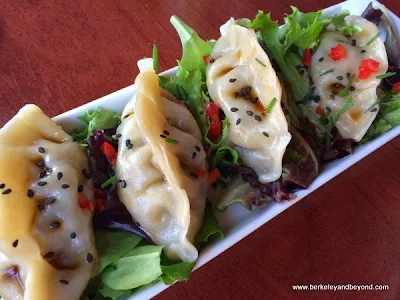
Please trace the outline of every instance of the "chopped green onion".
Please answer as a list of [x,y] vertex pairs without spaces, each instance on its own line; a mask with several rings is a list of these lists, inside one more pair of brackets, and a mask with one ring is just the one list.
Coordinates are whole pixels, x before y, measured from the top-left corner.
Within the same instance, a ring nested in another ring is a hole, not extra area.
[[277,100],[276,98],[273,98],[269,104],[268,105],[264,112],[264,114],[267,114],[271,111]]
[[102,184],[101,185],[101,189],[104,189],[109,186],[115,181],[118,179],[116,178],[118,177],[114,176],[110,178]]
[[154,41],[153,47],[153,51],[152,55],[153,59],[153,66],[155,71],[158,72],[159,70],[159,57],[157,44]]
[[82,147],[86,147],[89,145],[86,143],[82,143],[78,145]]
[[258,63],[264,67],[266,67],[266,65],[257,58],[255,58],[255,59]]
[[166,142],[174,144],[179,144],[179,141],[168,137],[165,138]]
[[378,38],[381,34],[382,33],[378,32],[366,43],[366,46],[369,46],[374,40]]
[[379,99],[377,100],[370,106],[368,108],[364,110],[364,114],[365,113],[369,112],[372,108],[379,104],[380,100],[379,102]]
[[382,79],[390,77],[396,75],[396,72],[387,72],[387,73],[376,76],[377,79]]
[[331,69],[330,69],[320,74],[321,77],[325,75],[335,71],[335,69],[333,68]]
[[355,77],[355,74],[353,74],[349,79],[347,84],[344,90],[339,93],[340,98],[341,97],[345,97],[349,95],[349,90],[353,81]]
[[346,101],[345,106],[339,110],[339,111],[332,119],[332,125],[334,126],[338,120],[347,110],[351,108],[353,104],[352,102],[352,98],[349,96]]
[[174,124],[172,120],[168,119],[168,122],[170,126],[174,126]]

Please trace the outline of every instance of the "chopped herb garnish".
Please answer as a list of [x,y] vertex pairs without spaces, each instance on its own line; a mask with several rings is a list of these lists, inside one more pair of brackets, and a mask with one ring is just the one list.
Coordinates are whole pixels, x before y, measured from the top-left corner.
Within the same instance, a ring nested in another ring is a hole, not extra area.
[[390,77],[396,75],[396,73],[394,72],[387,72],[387,73],[376,76],[377,79],[382,79]]
[[153,50],[152,54],[153,60],[153,67],[156,72],[160,71],[159,70],[159,59],[158,48],[156,43],[154,43],[153,46]]
[[374,40],[378,38],[381,34],[382,33],[378,32],[366,43],[366,46],[369,46]]
[[352,99],[349,95],[349,98],[348,96],[345,104],[344,107],[340,109],[338,113],[332,118],[332,124],[334,127],[336,123],[341,116],[342,115],[349,109],[353,106]]
[[166,142],[174,144],[179,144],[179,141],[168,137],[165,138]]
[[110,178],[102,184],[101,185],[101,189],[104,189],[109,186],[115,181],[118,179],[116,178],[118,177],[114,176]]
[[276,98],[273,98],[269,104],[268,105],[264,112],[264,114],[267,114],[271,111],[277,100]]
[[172,120],[168,119],[168,122],[170,126],[174,126],[174,124]]
[[355,74],[351,75],[346,86],[343,91],[342,90],[339,94],[340,97],[345,97],[349,95],[349,91],[352,83],[354,79],[355,75],[353,75]]
[[261,61],[257,58],[255,58],[255,59],[258,63],[264,67],[266,67],[266,65]]
[[379,99],[377,100],[370,106],[368,108],[364,110],[364,114],[365,113],[369,112],[372,108],[379,104],[380,100],[379,102]]
[[82,143],[78,145],[82,147],[86,147],[89,145],[86,143]]
[[321,77],[325,75],[335,71],[335,69],[333,68],[331,69],[330,69],[320,74]]

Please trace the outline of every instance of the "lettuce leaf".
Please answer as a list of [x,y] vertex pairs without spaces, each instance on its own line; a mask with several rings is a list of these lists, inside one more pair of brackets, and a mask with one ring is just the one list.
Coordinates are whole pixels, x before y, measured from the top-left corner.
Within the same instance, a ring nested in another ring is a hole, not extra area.
[[71,136],[77,141],[83,142],[87,140],[91,136],[92,136],[95,131],[99,129],[106,129],[113,128],[117,127],[121,119],[121,115],[115,112],[106,110],[100,108],[96,110],[90,110],[83,115],[78,117],[80,121],[84,122],[85,126],[84,130],[76,130],[71,133]]
[[213,240],[218,239],[224,239],[224,234],[222,228],[220,227],[216,218],[213,211],[211,202],[207,201],[205,210],[203,223],[198,233],[195,238],[195,246],[199,249],[205,245]]
[[187,281],[190,277],[192,271],[195,265],[195,263],[187,262],[182,262],[176,263],[176,262],[165,259],[161,262],[161,267],[163,274],[161,278],[164,283],[168,285],[171,285],[178,281]]

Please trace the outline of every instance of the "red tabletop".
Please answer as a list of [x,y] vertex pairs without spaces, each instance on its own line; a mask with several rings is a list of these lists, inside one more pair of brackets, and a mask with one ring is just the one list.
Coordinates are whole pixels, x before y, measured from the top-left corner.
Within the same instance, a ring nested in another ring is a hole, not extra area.
[[[157,297],[159,299],[400,299],[400,138],[397,138],[277,217],[193,274],[189,283],[177,284]],[[153,40],[158,43],[162,70],[172,67],[180,56],[180,42],[168,19],[175,13],[195,28],[203,38],[218,38],[218,28],[230,17],[253,17],[259,9],[270,12],[278,19],[291,10],[289,5],[296,5],[300,10],[309,11],[329,6],[338,2],[333,0],[271,0],[205,0],[157,1],[107,0],[85,1],[19,0],[0,0],[0,124],[4,124],[26,103],[37,103],[48,115],[53,116],[88,102],[131,84],[138,72],[135,61],[145,56],[150,56]],[[293,291],[292,285],[309,284],[388,284],[391,290],[383,292],[374,291],[362,292]],[[399,0],[382,1],[390,9],[400,15]]]

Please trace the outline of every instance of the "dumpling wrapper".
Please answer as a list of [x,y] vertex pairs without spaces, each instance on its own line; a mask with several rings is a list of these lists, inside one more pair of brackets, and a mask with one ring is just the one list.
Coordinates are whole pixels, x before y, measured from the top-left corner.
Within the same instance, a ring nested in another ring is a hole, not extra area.
[[[255,31],[235,24],[232,18],[220,28],[221,36],[217,41],[210,57],[215,60],[207,66],[207,86],[212,100],[218,104],[230,121],[228,139],[234,146],[244,164],[254,169],[258,176],[260,182],[265,183],[276,181],[282,175],[282,158],[291,136],[288,130],[288,124],[281,106],[282,89],[280,83],[267,55],[258,43]],[[266,116],[264,112],[273,99],[277,99],[271,110]],[[251,87],[250,92],[243,95],[242,90]]]
[[[83,150],[73,142],[71,137],[34,105],[27,105],[10,121],[0,131],[0,294],[4,299],[35,300],[64,300],[79,299],[90,278],[96,271],[98,262],[91,222],[91,212],[80,207],[78,203],[78,186],[82,184],[83,189],[82,193],[89,201],[93,201],[93,197],[91,181],[83,176],[82,170],[87,168],[87,159]],[[47,185],[37,184],[44,181]],[[69,187],[61,188],[66,183]],[[44,162],[45,166],[40,165]]]
[[116,173],[119,179],[126,181],[121,183],[118,189],[121,200],[135,219],[157,245],[165,246],[166,254],[172,259],[180,259],[184,261],[195,261],[198,256],[198,251],[193,245],[194,239],[202,223],[206,200],[207,182],[207,174],[195,178],[200,170],[207,173],[206,157],[202,144],[202,135],[194,118],[186,107],[177,103],[175,97],[159,87],[159,79],[152,67],[152,60],[148,59],[137,62],[141,71],[135,81],[136,90],[135,94],[123,111],[123,120],[117,131],[121,136],[119,140],[119,149],[116,168]]
[[[320,45],[312,58],[312,62],[310,72],[311,77],[316,87],[314,94],[320,96],[319,104],[311,100],[310,105],[315,109],[319,105],[325,110],[328,106],[334,115],[338,113],[345,105],[347,99],[338,95],[331,96],[332,92],[339,94],[344,88],[348,84],[349,76],[355,74],[352,85],[355,89],[348,94],[352,97],[352,107],[342,114],[335,126],[343,138],[356,141],[360,141],[374,120],[379,111],[379,105],[375,105],[373,110],[365,111],[373,105],[377,100],[377,87],[382,81],[375,76],[386,73],[388,69],[388,60],[386,50],[383,42],[378,36],[370,45],[366,45],[378,32],[377,26],[362,17],[356,16],[348,16],[346,19],[349,25],[355,25],[361,27],[362,31],[355,34],[348,38],[339,32],[328,32],[323,35]],[[358,67],[363,59],[372,59],[379,62],[379,70],[366,79],[360,79],[358,76]],[[337,46],[339,43],[343,45],[347,52],[347,58],[335,61],[328,56],[332,48]],[[333,69],[335,70],[322,76],[326,71]],[[339,84],[343,88],[335,88],[335,84]],[[353,38],[357,43],[352,45]]]

